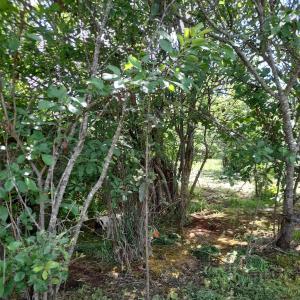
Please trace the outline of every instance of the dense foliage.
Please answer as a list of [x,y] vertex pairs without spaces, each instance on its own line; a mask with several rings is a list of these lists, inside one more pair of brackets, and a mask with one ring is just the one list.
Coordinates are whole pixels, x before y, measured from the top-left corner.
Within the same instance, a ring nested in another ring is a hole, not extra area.
[[[297,189],[300,179],[299,164],[300,70],[299,1],[178,1],[64,0],[0,0],[0,90],[1,110],[0,147],[0,297],[9,299],[13,295],[24,295],[29,299],[49,299],[56,297],[59,288],[67,277],[69,264],[76,251],[76,246],[80,233],[86,225],[96,226],[94,220],[104,215],[109,217],[106,226],[114,258],[128,269],[133,261],[148,260],[151,237],[155,235],[157,224],[166,218],[183,228],[187,220],[191,198],[206,161],[212,157],[222,157],[226,176],[230,180],[255,181],[256,197],[260,197],[276,180],[277,196],[283,192],[281,228],[275,242],[283,249],[289,249],[295,225],[299,220],[294,208],[297,201]],[[197,165],[196,178],[191,182],[192,168]],[[231,289],[232,282],[226,282],[224,289]],[[217,268],[208,272],[220,272]],[[219,284],[212,279],[212,285]]]

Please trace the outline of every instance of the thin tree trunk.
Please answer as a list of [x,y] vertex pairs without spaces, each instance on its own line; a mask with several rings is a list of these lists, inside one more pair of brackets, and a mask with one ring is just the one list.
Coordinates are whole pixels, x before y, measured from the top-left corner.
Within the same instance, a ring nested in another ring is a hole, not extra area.
[[[88,126],[88,119],[89,121],[88,111],[86,111],[83,116],[83,120],[80,128],[79,139],[75,147],[61,178],[53,199],[52,208],[48,230],[51,232],[55,232],[56,228],[56,223],[58,214],[70,176],[76,161],[80,154],[83,148],[87,134]],[[110,0],[107,4],[103,19],[101,25],[98,24],[98,32],[96,37],[95,46],[93,57],[93,62],[91,68],[91,76],[96,76],[99,63],[99,57],[101,44],[101,40],[104,28],[105,25],[112,6],[112,0]],[[92,94],[86,96],[87,102],[89,105],[92,99]]]
[[181,207],[180,226],[182,229],[186,222],[187,212],[187,211],[189,203],[190,194],[189,193],[189,183],[192,165],[193,160],[194,140],[193,142],[194,128],[190,126],[189,126],[187,130],[187,132],[186,139],[187,137],[186,145],[184,153],[184,158],[183,167],[181,175],[180,199],[181,203]]
[[281,174],[281,172],[277,180],[276,189],[275,201],[274,205],[273,216],[273,229],[274,239],[276,236],[276,217],[277,213],[278,199],[279,194],[280,190]]
[[78,223],[76,225],[71,245],[69,251],[69,255],[71,259],[71,257],[74,251],[80,232],[83,222],[86,216],[87,211],[97,191],[101,188],[106,177],[109,166],[110,165],[114,150],[116,146],[120,136],[123,124],[124,118],[124,113],[125,107],[123,107],[123,112],[121,117],[117,128],[113,138],[112,141],[110,148],[105,159],[103,168],[100,176],[98,180],[92,188],[89,193],[84,202],[80,215]]
[[149,116],[148,118],[150,111],[150,102],[148,98],[147,101],[147,123],[146,132],[145,153],[145,181],[146,185],[145,190],[145,220],[144,224],[145,236],[145,249],[146,277],[146,287],[145,285],[146,293],[146,300],[150,300],[150,278],[149,257],[149,233],[148,229],[149,223],[149,141],[150,127]]
[[191,195],[195,192],[194,191],[199,179],[204,167],[206,162],[208,158],[209,153],[209,149],[206,138],[207,134],[207,128],[205,125],[204,133],[204,137],[205,153],[200,167],[197,173],[193,183],[190,189],[190,193]]
[[283,213],[283,219],[281,224],[281,228],[278,239],[276,245],[283,249],[290,249],[290,244],[292,240],[292,236],[294,227],[293,217],[294,211],[294,194],[293,190],[294,184],[294,163],[286,162],[286,185],[284,194]]
[[168,185],[166,178],[163,172],[160,167],[157,164],[154,166],[157,171],[159,174],[162,180],[164,186],[168,201],[170,203],[172,202],[172,198]]

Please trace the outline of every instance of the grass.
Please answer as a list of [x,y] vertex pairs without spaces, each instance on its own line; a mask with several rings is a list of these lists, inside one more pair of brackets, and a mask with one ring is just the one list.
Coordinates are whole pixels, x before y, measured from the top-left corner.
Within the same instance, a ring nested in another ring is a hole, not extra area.
[[111,263],[115,261],[113,255],[113,251],[111,241],[101,238],[103,237],[96,236],[90,233],[86,232],[85,232],[81,237],[76,247],[76,251],[88,257],[97,258],[95,259],[100,260],[107,263]]
[[[204,167],[202,172],[202,176],[212,177],[214,178],[219,179],[223,171],[222,160],[220,159],[208,159]],[[201,162],[195,162],[193,166],[193,170],[196,174],[199,169],[201,165]]]

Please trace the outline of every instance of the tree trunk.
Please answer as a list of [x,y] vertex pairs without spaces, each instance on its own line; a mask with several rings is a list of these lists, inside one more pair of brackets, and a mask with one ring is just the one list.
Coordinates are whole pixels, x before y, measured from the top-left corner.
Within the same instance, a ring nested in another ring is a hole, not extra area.
[[[184,155],[182,163],[181,161],[182,169],[181,176],[180,199],[181,212],[180,221],[180,227],[182,228],[186,222],[187,212],[187,207],[188,209],[190,195],[189,190],[189,183],[192,166],[194,151],[194,127],[189,126],[187,130],[186,139],[186,145],[184,148]],[[180,142],[184,143],[184,141]]]
[[286,164],[286,185],[284,194],[283,215],[283,219],[281,225],[281,229],[277,240],[276,245],[282,249],[289,249],[292,238],[293,231],[294,227],[293,219],[294,207],[294,172],[295,170],[294,163],[287,161]]
[[197,173],[193,183],[191,187],[190,192],[191,196],[193,194],[198,181],[200,176],[202,172],[209,155],[209,147],[206,138],[207,132],[207,128],[205,125],[204,132],[204,141],[205,151],[203,159],[200,167]]

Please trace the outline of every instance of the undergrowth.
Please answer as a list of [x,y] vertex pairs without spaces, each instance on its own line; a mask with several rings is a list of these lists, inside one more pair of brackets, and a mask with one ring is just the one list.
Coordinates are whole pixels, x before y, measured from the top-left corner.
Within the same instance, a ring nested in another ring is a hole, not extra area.
[[258,255],[244,256],[246,255],[237,255],[234,263],[216,267],[208,266],[204,269],[203,274],[204,279],[203,282],[204,287],[200,289],[191,284],[182,291],[182,299],[209,300],[224,300],[228,299],[243,300],[270,300],[293,299],[300,299],[300,291],[298,285],[300,281],[297,277],[293,279],[289,276],[283,273],[278,276],[278,267]]

